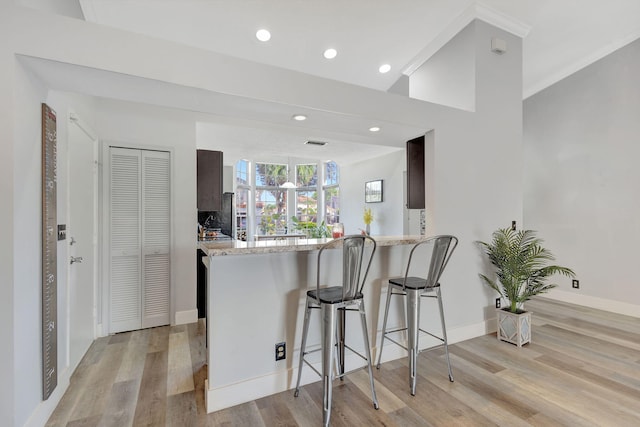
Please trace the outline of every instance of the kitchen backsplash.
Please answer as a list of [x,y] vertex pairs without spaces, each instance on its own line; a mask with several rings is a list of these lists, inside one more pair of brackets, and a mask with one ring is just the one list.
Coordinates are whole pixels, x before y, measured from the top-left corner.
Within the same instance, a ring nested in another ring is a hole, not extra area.
[[198,224],[199,224],[208,229],[219,228],[223,234],[233,237],[233,193],[223,193],[223,211],[198,211]]

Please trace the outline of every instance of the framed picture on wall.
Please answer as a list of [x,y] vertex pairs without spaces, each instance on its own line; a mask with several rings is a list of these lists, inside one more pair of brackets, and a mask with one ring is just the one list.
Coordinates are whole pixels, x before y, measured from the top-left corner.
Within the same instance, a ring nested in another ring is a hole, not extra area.
[[383,180],[376,180],[370,181],[365,183],[365,202],[368,203],[383,202]]

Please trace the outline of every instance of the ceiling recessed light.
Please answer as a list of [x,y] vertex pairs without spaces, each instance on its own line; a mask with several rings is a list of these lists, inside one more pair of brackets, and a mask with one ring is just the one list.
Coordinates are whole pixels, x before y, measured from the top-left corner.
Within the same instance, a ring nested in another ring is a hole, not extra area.
[[377,132],[380,131],[380,127],[375,126],[370,128],[369,127],[369,131],[373,132]]
[[302,114],[296,114],[292,116],[292,119],[298,121],[303,121],[307,119],[307,116]]
[[260,41],[265,42],[269,40],[270,40],[271,36],[270,32],[268,30],[264,29],[261,29],[256,32],[256,38]]
[[324,50],[324,54],[323,54],[326,59],[332,59],[336,57],[337,55],[337,50],[332,48],[331,48]]
[[392,67],[388,64],[384,64],[379,67],[379,72],[383,74],[389,72],[391,68]]

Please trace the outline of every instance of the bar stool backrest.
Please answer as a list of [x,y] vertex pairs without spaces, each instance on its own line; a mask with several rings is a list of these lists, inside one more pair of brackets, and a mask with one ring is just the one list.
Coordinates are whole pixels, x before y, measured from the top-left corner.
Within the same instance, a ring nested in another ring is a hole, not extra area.
[[[422,264],[429,267],[426,275],[420,275],[426,278],[425,288],[431,288],[436,286],[450,258],[458,243],[458,239],[454,236],[450,235],[439,235],[418,243],[411,250],[405,274],[405,279],[404,283],[407,283],[407,279],[410,275],[414,253],[419,248],[422,255],[422,249],[427,249],[427,255],[430,259],[428,263]],[[415,262],[419,263],[427,260],[421,259]]]
[[[317,289],[319,293],[321,282],[321,276],[322,268],[321,259],[323,252],[327,249],[342,249],[342,294],[343,300],[349,300],[354,298],[358,293],[362,292],[376,248],[376,243],[374,239],[369,236],[359,235],[349,235],[341,238],[335,239],[325,244],[319,251],[317,265]],[[372,245],[372,248],[368,255],[365,249],[368,240]],[[364,274],[361,274],[363,263],[367,266]]]

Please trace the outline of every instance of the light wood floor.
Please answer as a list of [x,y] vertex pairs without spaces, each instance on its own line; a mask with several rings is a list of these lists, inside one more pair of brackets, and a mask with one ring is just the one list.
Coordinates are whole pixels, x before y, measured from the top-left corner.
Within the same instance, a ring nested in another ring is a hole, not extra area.
[[[350,374],[343,382],[335,381],[332,420],[333,426],[617,426],[640,426],[640,319],[616,315],[596,310],[541,299],[528,303],[527,308],[533,312],[533,342],[522,348],[496,341],[495,333],[450,346],[455,382],[448,381],[442,350],[423,352],[419,360],[419,374],[416,397],[409,395],[406,360],[399,360],[383,364],[380,370],[374,370],[380,410],[374,410],[370,401],[366,371]],[[205,375],[204,329],[201,323],[171,327],[163,327],[115,335],[96,340],[72,377],[70,387],[46,426],[321,426],[321,387],[319,382],[302,387],[298,399],[289,391],[210,414],[205,413],[203,392]]]

